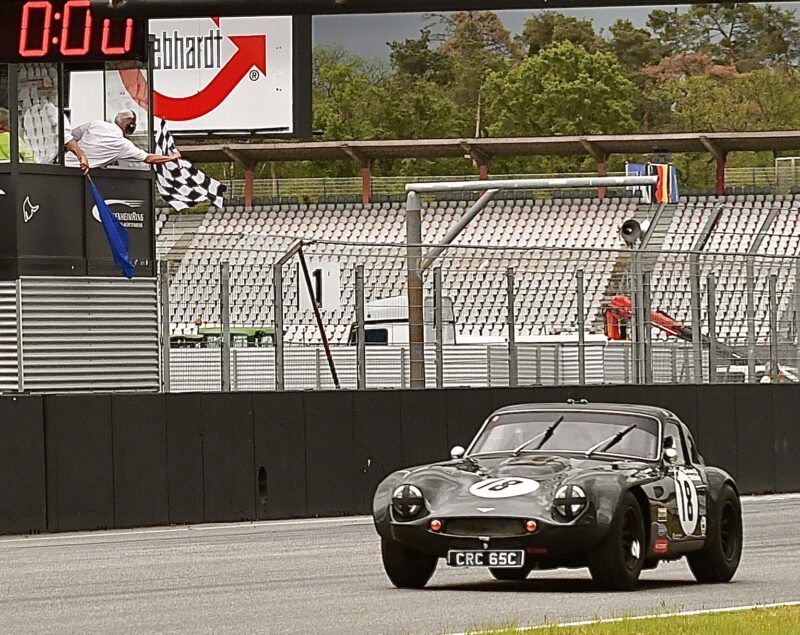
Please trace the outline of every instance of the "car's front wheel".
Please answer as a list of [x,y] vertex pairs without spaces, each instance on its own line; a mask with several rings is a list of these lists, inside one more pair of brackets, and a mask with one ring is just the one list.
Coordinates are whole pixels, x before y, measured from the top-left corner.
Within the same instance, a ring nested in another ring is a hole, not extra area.
[[398,588],[404,588],[419,589],[424,587],[432,576],[437,565],[438,558],[408,548],[393,541],[382,538],[381,545],[381,551],[384,568],[391,582]]
[[719,500],[710,511],[708,521],[707,541],[703,550],[689,554],[687,558],[691,570],[698,583],[722,583],[730,581],[738,568],[742,552],[743,534],[740,500],[731,486],[727,484],[723,486]]
[[632,590],[636,588],[644,562],[646,548],[644,523],[641,508],[632,493],[626,492],[621,501],[607,534],[589,558],[589,567],[593,578],[598,585],[609,590]]
[[516,568],[489,568],[489,572],[496,580],[503,581],[521,581],[526,579],[532,570],[532,568],[527,566]]

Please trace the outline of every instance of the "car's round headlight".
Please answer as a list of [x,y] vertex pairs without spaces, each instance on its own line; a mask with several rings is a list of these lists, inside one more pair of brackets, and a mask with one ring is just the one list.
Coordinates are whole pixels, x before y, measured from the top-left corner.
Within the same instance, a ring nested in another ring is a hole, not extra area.
[[394,511],[397,516],[403,519],[410,519],[416,516],[424,509],[425,503],[424,498],[420,489],[413,485],[406,484],[396,488],[392,496],[392,506]]
[[578,517],[586,508],[588,503],[586,495],[583,489],[576,485],[568,484],[560,487],[557,491],[554,499],[553,506],[555,513],[559,518],[567,521],[571,521]]

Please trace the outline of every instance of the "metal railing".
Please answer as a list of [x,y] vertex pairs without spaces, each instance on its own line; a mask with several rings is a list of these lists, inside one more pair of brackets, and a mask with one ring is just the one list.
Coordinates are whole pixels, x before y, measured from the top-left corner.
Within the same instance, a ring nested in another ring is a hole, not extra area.
[[[800,364],[800,260],[795,257],[738,253],[642,250],[589,248],[511,248],[453,244],[445,248],[424,276],[424,370],[426,387],[646,383],[759,382],[767,373],[773,381],[797,381]],[[253,247],[229,239],[222,248],[195,247],[179,262],[163,263],[162,313],[169,316],[173,347],[164,353],[166,383],[171,390],[220,390],[328,389],[336,386],[313,307],[316,302],[323,327],[330,342],[330,358],[341,388],[397,388],[410,386],[410,364],[405,245],[315,241],[301,245],[309,270],[308,282],[294,254],[284,262],[278,277],[275,265],[295,241],[288,237],[273,237]]]
[[[362,177],[310,177],[299,178],[255,179],[253,192],[256,199],[263,198],[275,199],[286,198],[310,202],[322,199],[339,198],[360,198],[362,193]],[[372,176],[371,181],[371,195],[376,198],[388,196],[404,196],[406,183],[441,181],[462,181],[479,179],[479,175],[435,176]],[[518,179],[576,177],[597,177],[596,173],[551,174],[538,174],[534,175],[516,174],[503,175],[504,179]],[[244,199],[245,183],[243,179],[230,179],[225,182],[228,187],[227,197],[238,200]],[[624,176],[624,172],[609,172],[608,176]]]

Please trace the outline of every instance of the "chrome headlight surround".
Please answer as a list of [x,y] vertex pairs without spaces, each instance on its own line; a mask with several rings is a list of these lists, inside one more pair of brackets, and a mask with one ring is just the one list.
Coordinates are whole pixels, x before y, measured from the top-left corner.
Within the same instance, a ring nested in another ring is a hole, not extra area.
[[397,517],[402,520],[410,520],[419,515],[425,508],[425,499],[420,489],[414,485],[404,484],[396,488],[392,495],[392,510]]
[[556,518],[563,521],[570,522],[579,517],[588,508],[588,498],[583,488],[577,485],[571,484],[565,484],[560,486],[556,492],[553,502],[553,513]]

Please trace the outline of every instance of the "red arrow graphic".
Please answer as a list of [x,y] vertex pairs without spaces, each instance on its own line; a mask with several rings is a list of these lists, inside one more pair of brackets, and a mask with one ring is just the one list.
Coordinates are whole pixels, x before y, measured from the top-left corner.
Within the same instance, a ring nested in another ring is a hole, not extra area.
[[[154,91],[153,111],[155,116],[172,121],[185,121],[198,118],[216,109],[254,66],[263,74],[267,74],[266,51],[266,35],[251,35],[249,36],[231,36],[230,40],[238,49],[207,87],[195,95],[184,97],[170,97]],[[127,91],[141,107],[147,109],[147,86],[145,78],[138,69],[128,69],[119,71],[123,83]]]

